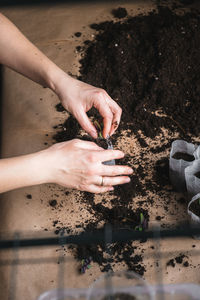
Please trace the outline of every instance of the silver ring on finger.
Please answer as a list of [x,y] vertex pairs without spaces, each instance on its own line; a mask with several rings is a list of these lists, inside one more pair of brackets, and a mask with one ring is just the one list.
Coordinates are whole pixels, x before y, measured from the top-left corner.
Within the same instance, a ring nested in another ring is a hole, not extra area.
[[101,180],[101,186],[104,186],[104,177],[102,175]]

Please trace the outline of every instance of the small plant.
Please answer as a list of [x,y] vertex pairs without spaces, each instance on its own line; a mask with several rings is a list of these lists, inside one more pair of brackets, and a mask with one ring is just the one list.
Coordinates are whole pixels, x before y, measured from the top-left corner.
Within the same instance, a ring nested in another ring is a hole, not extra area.
[[138,231],[142,231],[146,229],[147,227],[147,221],[144,216],[143,213],[140,213],[140,224],[135,227],[135,230]]
[[101,139],[103,139],[103,132],[102,127],[96,119],[94,122],[95,129],[96,128],[98,133],[98,137]]
[[92,260],[92,257],[87,258],[89,259],[82,259],[81,264],[81,270],[80,270],[83,275],[86,271],[86,270],[91,268],[91,265],[90,264]]

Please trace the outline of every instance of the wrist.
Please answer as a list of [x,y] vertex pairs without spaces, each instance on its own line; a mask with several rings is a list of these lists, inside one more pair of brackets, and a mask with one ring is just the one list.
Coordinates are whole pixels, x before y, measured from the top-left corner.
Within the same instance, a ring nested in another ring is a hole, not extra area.
[[52,160],[48,150],[49,148],[46,149],[32,154],[32,159],[30,164],[32,171],[33,176],[32,177],[34,182],[32,183],[35,185],[39,184],[43,184],[52,182],[52,173],[53,173],[51,169],[53,164],[51,160]]
[[49,70],[46,77],[47,77],[47,85],[60,99],[61,97],[61,86],[66,86],[66,88],[67,88],[73,79],[73,78],[66,73],[61,69],[55,65],[54,66],[54,67]]
[[45,158],[44,151],[45,150],[41,151],[28,155],[30,157],[27,157],[29,161],[27,168],[27,173],[31,174],[30,175],[30,179],[29,180],[31,185],[34,185],[43,184],[47,182],[47,176],[46,172],[45,163],[46,159]]
[[31,154],[11,158],[1,159],[0,162],[0,192],[5,192],[14,189],[41,184],[48,182],[48,171],[47,169],[48,163],[46,160],[45,150]]

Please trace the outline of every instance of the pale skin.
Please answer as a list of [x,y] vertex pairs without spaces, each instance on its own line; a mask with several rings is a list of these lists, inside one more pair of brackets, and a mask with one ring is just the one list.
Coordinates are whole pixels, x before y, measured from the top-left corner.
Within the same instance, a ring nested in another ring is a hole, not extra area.
[[[92,142],[88,142],[75,139],[70,141],[56,144],[44,150],[27,155],[4,159],[0,159],[0,192],[4,192],[18,188],[46,183],[56,183],[65,187],[96,193],[102,193],[113,190],[114,185],[126,183],[130,181],[129,175],[134,171],[129,167],[120,165],[110,166],[101,163],[113,159],[119,159],[123,157],[124,153],[118,150],[104,150]],[[43,86],[50,88],[56,94],[67,111],[73,114],[84,130],[90,134],[94,139],[98,136],[95,128],[88,118],[86,113],[93,107],[97,109],[103,118],[104,127],[102,136],[106,137],[113,134],[116,129],[116,124],[119,124],[122,111],[116,102],[103,90],[92,86],[71,77],[57,66],[29,41],[17,28],[12,22],[7,19],[4,15],[0,14],[0,63],[5,65]]]

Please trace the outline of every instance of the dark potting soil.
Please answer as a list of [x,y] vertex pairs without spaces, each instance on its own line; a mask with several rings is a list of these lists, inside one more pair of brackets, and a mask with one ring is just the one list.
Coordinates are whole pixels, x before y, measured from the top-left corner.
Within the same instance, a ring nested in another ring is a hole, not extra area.
[[196,215],[200,217],[200,198],[198,199],[191,204],[190,206],[190,210]]
[[175,264],[174,259],[170,259],[167,263],[167,266],[175,267]]
[[188,267],[189,265],[188,261],[183,262],[184,258],[186,258],[188,257],[184,254],[179,254],[179,255],[174,258],[175,259],[171,259],[167,262],[167,266],[175,267],[176,263],[179,264],[183,264],[184,267]]
[[[80,61],[81,65],[81,74],[80,79],[95,86],[103,87],[118,103],[123,109],[121,128],[125,129],[130,128],[136,135],[140,129],[145,136],[153,138],[160,133],[162,127],[169,129],[178,131],[181,137],[188,138],[189,134],[199,135],[200,125],[200,120],[198,117],[198,111],[200,84],[199,68],[200,62],[200,42],[199,38],[200,30],[200,26],[199,13],[187,13],[181,16],[175,14],[167,8],[159,7],[159,13],[152,13],[147,16],[130,17],[126,22],[105,22],[98,24],[93,24],[90,26],[98,32],[95,42],[91,43],[86,50],[84,58]],[[167,117],[161,117],[153,113],[160,109]]]
[[119,18],[120,19],[126,17],[128,14],[126,9],[121,7],[120,7],[116,9],[114,9],[112,10],[112,14],[115,18]]
[[[134,271],[139,274],[143,276],[145,269],[141,264],[142,260],[142,255],[135,254],[136,247],[133,247],[132,242],[122,242],[118,243],[114,243],[108,247],[104,244],[96,245],[78,246],[76,249],[76,257],[79,261],[84,258],[92,257],[93,262],[97,262],[99,264],[102,271],[107,271],[108,269],[112,269],[110,263],[115,262],[124,262],[128,268],[130,270]],[[142,213],[146,221],[148,227],[149,216],[146,210],[139,208],[135,211],[129,208],[125,205],[113,205],[113,208],[106,207],[100,203],[96,204],[92,203],[93,200],[90,200],[91,205],[91,209],[95,214],[95,221],[90,222],[84,226],[84,232],[91,232],[98,228],[98,224],[102,221],[106,224],[110,224],[113,230],[121,229],[135,231],[140,223],[140,214]],[[104,257],[106,252],[109,252],[109,258]],[[145,240],[141,240],[141,243],[145,242]],[[103,227],[102,230],[106,230]]]
[[51,200],[50,199],[49,204],[51,207],[56,207],[57,203],[57,200]]
[[188,267],[189,265],[188,261],[184,262],[183,265],[184,267]]
[[102,300],[133,300],[137,299],[133,296],[128,294],[121,293],[117,293],[117,294],[110,296],[106,296],[101,299]]
[[194,174],[197,178],[200,178],[200,172],[198,172]]
[[181,264],[183,263],[183,260],[186,256],[183,254],[180,255],[176,257],[175,258],[176,263]]
[[[103,198],[100,204],[95,204],[94,195],[89,193],[82,193],[81,199],[93,217],[89,222],[80,224],[84,231],[92,231],[99,228],[99,224],[111,223],[115,229],[123,227],[133,230],[139,225],[141,211],[147,220],[149,221],[148,210],[134,207],[132,199],[136,196],[146,197],[148,191],[154,192],[162,197],[165,187],[169,185],[168,166],[168,157],[164,156],[160,157],[155,164],[152,171],[152,180],[148,178],[147,170],[150,161],[144,157],[144,150],[151,155],[155,155],[169,149],[173,140],[173,132],[177,132],[178,138],[192,141],[191,135],[198,136],[200,129],[199,107],[200,95],[200,74],[199,70],[200,60],[200,20],[198,10],[181,15],[177,15],[169,9],[159,6],[158,13],[154,12],[144,16],[127,17],[125,21],[116,22],[108,21],[98,24],[90,25],[97,33],[94,41],[86,41],[83,46],[79,46],[79,51],[83,52],[83,57],[80,61],[80,79],[88,83],[105,89],[118,103],[123,109],[122,119],[117,133],[111,138],[114,146],[123,131],[128,131],[136,137],[142,149],[140,159],[136,160],[134,156],[128,155],[117,163],[130,165],[134,170],[130,183],[115,187],[114,192],[109,194],[113,196],[110,202],[111,208],[105,206],[107,199]],[[135,253],[137,248],[131,243],[116,243],[111,245],[109,251],[111,255],[107,259],[105,245],[96,245],[80,247],[73,247],[73,252],[79,260],[91,257],[93,261],[98,263],[102,271],[109,271],[113,262],[121,262],[126,264],[128,268],[142,275],[146,268],[142,265],[143,256]],[[57,125],[58,131],[53,138],[57,143],[75,138],[83,138],[80,133],[80,125],[71,115],[64,124]],[[155,147],[147,142],[146,137],[153,139],[160,134],[160,145]],[[98,119],[99,115],[92,109],[88,114]],[[148,205],[153,205],[155,200],[148,197]],[[168,214],[168,201],[162,205]],[[163,134],[163,128],[169,132],[167,139]],[[169,265],[175,266],[175,259],[168,261]],[[63,232],[64,228],[57,228],[57,233]],[[58,105],[57,110],[63,111],[62,107]],[[162,112],[163,117],[156,112]],[[137,169],[134,164],[140,165]],[[145,183],[140,182],[145,179]]]
[[173,156],[172,158],[179,160],[181,159],[187,161],[189,161],[190,162],[195,160],[195,157],[192,155],[186,153],[180,152],[176,152]]
[[83,34],[81,32],[77,32],[73,35],[77,36],[75,37],[79,37]]
[[55,107],[58,112],[62,112],[66,110],[65,109],[62,105],[61,103],[58,103]]

